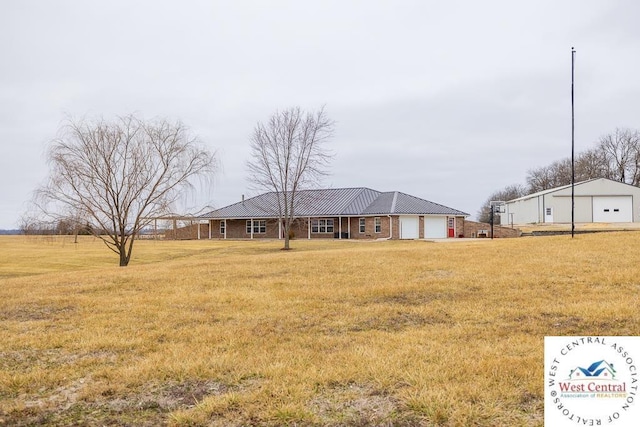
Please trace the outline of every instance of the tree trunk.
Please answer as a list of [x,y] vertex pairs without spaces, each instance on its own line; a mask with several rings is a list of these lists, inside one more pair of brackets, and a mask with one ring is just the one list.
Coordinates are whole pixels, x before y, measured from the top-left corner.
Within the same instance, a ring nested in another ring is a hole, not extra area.
[[290,227],[291,229],[290,221],[289,219],[285,219],[284,223],[284,245],[283,250],[290,250]]
[[125,267],[128,265],[129,261],[129,257],[127,256],[127,252],[126,247],[121,247],[119,250],[119,259],[120,257],[119,266],[121,267]]

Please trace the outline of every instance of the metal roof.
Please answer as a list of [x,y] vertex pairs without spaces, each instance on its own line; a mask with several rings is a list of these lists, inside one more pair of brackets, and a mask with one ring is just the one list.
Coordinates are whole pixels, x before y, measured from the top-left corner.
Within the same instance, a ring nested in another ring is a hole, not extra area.
[[400,192],[398,192],[396,204],[393,213],[402,214],[440,214],[460,216],[468,216],[467,213],[447,207],[443,205],[426,200]]
[[[569,188],[571,188],[572,184],[565,185],[540,191],[523,196],[505,202],[510,203],[518,201],[522,201],[544,195],[558,191]],[[576,186],[595,181],[603,178],[594,178],[575,183],[572,185]]]
[[438,214],[460,216],[468,216],[467,213],[401,192],[386,192],[381,194],[372,204],[367,207],[363,213],[371,215],[374,214],[394,214],[398,215],[405,214],[421,215],[432,214]]
[[[295,217],[353,216],[404,214],[420,214],[424,215],[433,214],[461,216],[466,216],[470,214],[400,192],[381,192],[360,186],[359,188],[347,188],[308,190],[304,190],[296,192]],[[283,193],[269,192],[210,212],[201,216],[202,219],[210,219],[275,218],[279,217],[277,197],[283,198]]]

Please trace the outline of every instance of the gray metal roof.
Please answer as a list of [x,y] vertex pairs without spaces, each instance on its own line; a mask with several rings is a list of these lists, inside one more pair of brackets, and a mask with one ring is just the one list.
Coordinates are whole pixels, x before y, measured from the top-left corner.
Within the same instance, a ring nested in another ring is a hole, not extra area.
[[[571,184],[561,186],[544,190],[526,195],[512,200],[506,201],[506,203],[510,203],[529,199],[544,195],[565,189],[569,188],[573,185]],[[593,178],[572,184],[576,186],[591,182],[602,178]]]
[[433,202],[400,192],[387,192],[381,194],[363,213],[371,215],[374,214],[394,214],[398,215],[405,214],[425,215],[430,214],[436,214],[460,216],[468,216],[467,213],[438,204]]
[[403,214],[440,214],[458,216],[468,216],[469,214],[443,205],[426,200],[407,194],[398,191],[394,212],[392,213]]
[[[295,217],[355,216],[405,214],[434,214],[460,216],[469,216],[467,213],[400,192],[381,192],[367,188],[354,188],[323,189],[315,190],[304,190],[296,193]],[[270,192],[203,214],[200,218],[209,219],[275,218],[279,217],[277,200],[278,194],[274,192]]]

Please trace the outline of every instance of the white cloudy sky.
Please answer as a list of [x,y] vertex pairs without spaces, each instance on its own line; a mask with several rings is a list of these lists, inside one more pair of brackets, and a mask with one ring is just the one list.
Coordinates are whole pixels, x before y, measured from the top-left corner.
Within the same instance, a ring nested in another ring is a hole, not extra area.
[[275,110],[297,105],[309,110],[325,105],[329,116],[337,122],[331,146],[336,155],[326,187],[366,186],[383,191],[398,190],[474,214],[490,193],[512,183],[524,183],[527,170],[570,155],[570,103],[571,47],[576,46],[576,151],[588,148],[603,134],[620,127],[640,128],[640,24],[640,3],[633,1],[546,1],[381,1],[279,1],[172,1],[2,0],[0,8],[0,228],[14,228],[32,190],[45,179],[48,170],[43,152],[65,117],[105,117],[135,113],[145,118],[162,117],[184,121],[211,149],[218,152],[222,167],[212,185],[186,200],[185,210],[209,205],[221,207],[248,195],[245,164],[249,154],[249,138],[256,122],[266,120]]

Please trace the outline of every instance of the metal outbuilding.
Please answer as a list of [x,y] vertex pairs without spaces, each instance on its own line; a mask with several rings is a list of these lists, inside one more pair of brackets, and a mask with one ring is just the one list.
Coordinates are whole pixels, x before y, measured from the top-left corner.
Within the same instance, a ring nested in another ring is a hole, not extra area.
[[[597,178],[574,184],[575,218],[575,223],[623,223],[640,222],[640,188],[634,186],[604,178]],[[546,190],[505,202],[504,213],[500,215],[501,225],[555,223],[571,223],[571,185],[568,185]]]

